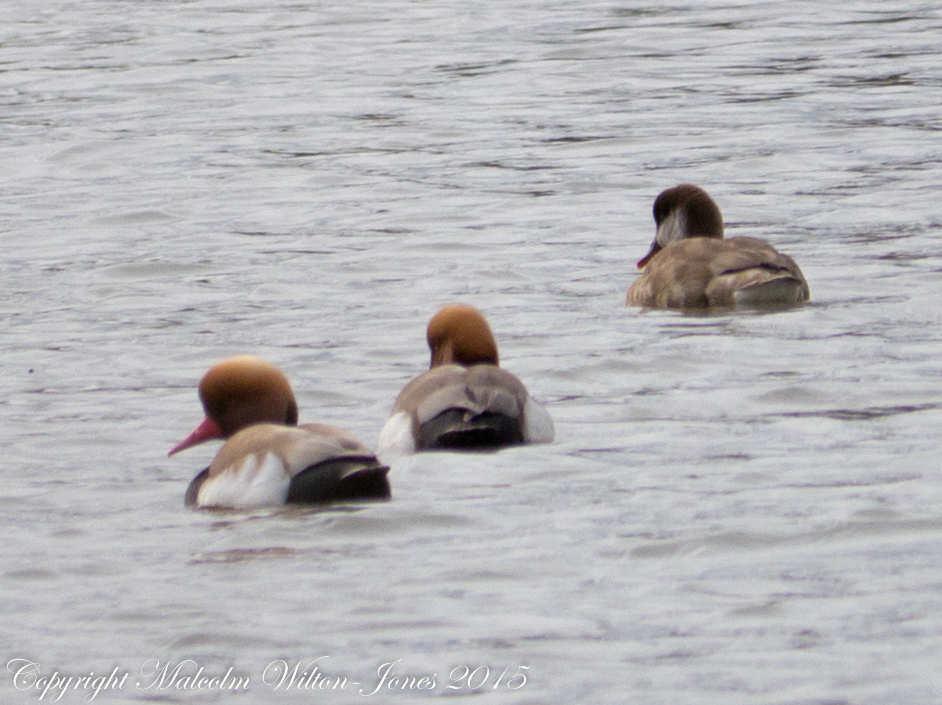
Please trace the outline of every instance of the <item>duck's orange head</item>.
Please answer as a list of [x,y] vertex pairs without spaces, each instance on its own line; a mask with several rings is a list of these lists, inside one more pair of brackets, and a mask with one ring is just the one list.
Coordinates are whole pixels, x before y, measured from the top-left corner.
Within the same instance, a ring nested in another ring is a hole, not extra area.
[[199,386],[199,396],[207,417],[193,432],[170,451],[170,455],[203,442],[216,438],[228,438],[244,428],[261,423],[296,425],[298,420],[298,410],[294,395],[286,377],[278,368],[260,359],[250,356],[240,356],[225,360],[213,366],[203,377]]
[[452,304],[444,307],[431,319],[427,329],[427,339],[431,354],[431,367],[448,364],[457,364],[465,367],[480,364],[499,365],[497,343],[485,318],[477,309],[466,305]]

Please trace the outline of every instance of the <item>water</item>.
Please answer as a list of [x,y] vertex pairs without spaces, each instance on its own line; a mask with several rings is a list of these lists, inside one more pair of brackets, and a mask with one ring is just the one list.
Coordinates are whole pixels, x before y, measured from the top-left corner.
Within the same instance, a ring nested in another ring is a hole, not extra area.
[[[0,568],[1,656],[39,663],[42,676],[131,673],[123,686],[100,691],[96,702],[356,702],[375,688],[384,664],[396,662],[375,702],[411,702],[474,692],[478,700],[513,703],[934,704],[940,701],[942,485],[938,472],[940,303],[941,12],[934,2],[706,2],[688,6],[633,2],[254,2],[249,0],[50,3],[10,0],[0,12],[0,234],[0,409],[2,562]],[[423,326],[441,303],[470,302],[489,315],[504,362],[548,405],[557,425],[556,443],[482,456],[432,454],[393,461],[391,503],[320,510],[196,513],[181,507],[185,486],[216,450],[208,445],[167,460],[165,452],[201,418],[194,386],[209,364],[234,353],[256,353],[283,367],[297,389],[303,421],[335,422],[373,445],[398,390],[427,364]],[[654,232],[650,206],[659,190],[686,180],[707,187],[724,211],[728,234],[765,237],[800,263],[811,285],[812,304],[786,312],[695,315],[626,309],[623,298]],[[216,688],[149,688],[154,661],[251,679],[241,696]],[[274,689],[272,668],[321,658],[320,673],[348,679],[346,690]],[[3,670],[3,702],[36,702],[43,693]],[[385,688],[395,675],[414,675],[413,690]],[[58,702],[77,702],[93,693],[79,687]]]

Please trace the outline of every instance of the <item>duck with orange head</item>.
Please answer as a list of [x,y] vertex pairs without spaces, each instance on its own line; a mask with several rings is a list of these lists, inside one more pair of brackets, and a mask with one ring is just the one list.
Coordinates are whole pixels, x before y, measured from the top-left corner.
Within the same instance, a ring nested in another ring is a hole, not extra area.
[[251,356],[240,356],[218,363],[205,374],[199,385],[199,395],[207,417],[189,436],[174,447],[169,455],[215,438],[225,441],[209,466],[195,477],[186,491],[185,504],[189,506],[246,508],[294,503],[318,503],[388,498],[391,494],[387,477],[388,467],[382,465],[367,447],[344,430],[324,424],[298,425],[298,408],[289,382],[280,370],[267,362]]
[[547,410],[531,398],[526,388],[518,378],[500,367],[497,343],[485,318],[477,309],[467,305],[453,304],[444,307],[432,318],[427,328],[427,340],[431,354],[430,369],[407,384],[395,401],[391,415],[380,436],[379,451],[404,454],[425,450],[492,450],[519,444],[551,441],[554,436],[553,422]]

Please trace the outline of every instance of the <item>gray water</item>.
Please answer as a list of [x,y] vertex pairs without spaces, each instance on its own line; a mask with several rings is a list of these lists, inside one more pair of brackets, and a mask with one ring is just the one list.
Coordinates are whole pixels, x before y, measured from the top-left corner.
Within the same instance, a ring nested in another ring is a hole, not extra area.
[[[451,695],[498,703],[937,705],[942,699],[942,481],[939,474],[942,186],[942,11],[937,3],[886,0],[675,3],[441,0],[331,3],[242,0],[6,1],[0,11],[0,449],[0,629],[2,702],[204,702],[217,703],[410,702]],[[557,442],[485,455],[430,454],[391,461],[392,502],[329,508],[197,513],[182,508],[183,489],[219,447],[209,444],[168,459],[165,452],[202,418],[194,386],[209,365],[231,354],[254,353],[283,367],[298,393],[303,420],[339,424],[374,445],[398,390],[428,364],[423,327],[440,304],[470,302],[487,314],[500,344],[503,365],[521,377],[556,419]],[[623,298],[654,233],[650,207],[659,190],[686,180],[706,187],[724,210],[728,234],[765,237],[800,263],[811,285],[811,304],[777,313],[729,312],[700,316],[626,309]],[[333,691],[275,685],[280,662],[332,678]],[[127,678],[95,694],[91,678],[64,693],[35,678],[107,675]],[[248,689],[188,684],[197,667],[218,678],[230,669]],[[182,668],[159,684],[151,672],[167,665]]]

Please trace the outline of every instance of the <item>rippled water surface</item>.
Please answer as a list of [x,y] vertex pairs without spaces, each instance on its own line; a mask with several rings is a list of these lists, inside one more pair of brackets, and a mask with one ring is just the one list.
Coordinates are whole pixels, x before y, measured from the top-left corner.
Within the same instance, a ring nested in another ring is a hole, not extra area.
[[[942,699],[942,480],[938,451],[942,396],[942,209],[942,14],[937,3],[864,0],[854,2],[408,1],[107,0],[83,2],[7,0],[0,14],[0,448],[0,633],[3,703],[38,702],[43,682],[14,677],[9,664],[38,663],[41,676],[131,673],[123,686],[100,691],[95,702],[311,703],[363,701],[395,661],[375,702],[410,702],[451,695],[504,703],[937,705]],[[194,386],[209,364],[234,353],[255,353],[283,367],[298,392],[303,420],[340,424],[374,445],[398,389],[427,365],[424,325],[440,304],[470,302],[489,315],[503,360],[549,408],[556,422],[556,443],[486,455],[430,454],[392,461],[393,501],[375,505],[251,512],[191,512],[181,506],[185,486],[216,450],[211,444],[168,459],[165,452],[201,418]],[[703,184],[723,208],[729,234],[765,237],[799,261],[811,285],[811,304],[783,312],[642,313],[623,304],[654,231],[649,208],[659,190],[684,181]],[[148,687],[157,662],[250,679],[240,696],[220,687]],[[345,691],[273,688],[278,662],[307,665],[320,656],[319,673],[347,680]],[[76,703],[93,693],[80,684],[57,702]]]

